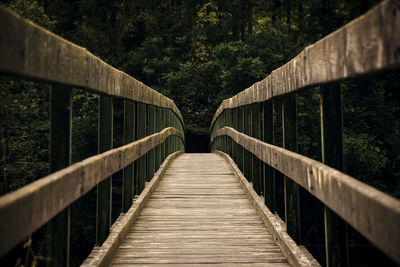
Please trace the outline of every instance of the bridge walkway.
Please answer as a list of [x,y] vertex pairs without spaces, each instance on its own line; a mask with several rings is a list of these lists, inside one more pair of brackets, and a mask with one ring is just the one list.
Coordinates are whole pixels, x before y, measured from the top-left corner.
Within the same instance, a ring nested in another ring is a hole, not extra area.
[[175,159],[168,168],[160,182],[119,248],[112,262],[112,266],[135,265],[167,265],[175,266],[188,265],[192,266],[208,264],[223,266],[290,266],[246,196],[236,177],[227,162],[216,154],[207,154],[184,154]]

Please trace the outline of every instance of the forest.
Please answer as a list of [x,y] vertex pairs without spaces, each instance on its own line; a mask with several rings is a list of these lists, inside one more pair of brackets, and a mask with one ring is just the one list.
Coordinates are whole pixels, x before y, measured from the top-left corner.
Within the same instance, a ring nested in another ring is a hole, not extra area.
[[[295,56],[305,47],[315,42],[364,13],[380,1],[374,0],[219,0],[134,0],[0,0],[1,4],[66,39],[86,48],[109,64],[125,72],[172,99],[183,113],[187,134],[196,133],[207,134],[212,117],[223,99],[230,97],[260,80]],[[373,186],[399,199],[400,196],[400,72],[379,73],[370,78],[342,82],[343,101],[345,173]],[[49,174],[49,85],[2,76],[0,83],[0,196]],[[72,162],[77,162],[97,153],[97,127],[98,95],[74,88],[73,97]],[[321,160],[319,88],[315,87],[298,92],[299,153],[315,159]],[[86,223],[94,220],[96,207],[95,192],[91,192],[72,207],[72,220],[71,232],[71,266],[79,265],[92,249],[95,224]],[[43,255],[44,243],[40,241],[45,230],[41,229],[28,241],[15,251],[13,260],[24,266],[44,265],[46,260]],[[115,103],[114,134],[114,147],[122,146],[123,101],[118,99]],[[121,181],[121,173],[114,176],[115,189],[112,198],[121,199],[121,193],[117,188]],[[113,212],[114,219],[119,215],[120,209],[116,200]],[[283,139],[277,126],[276,141]],[[78,242],[77,233],[81,233],[85,237]],[[279,100],[275,107],[279,111]]]

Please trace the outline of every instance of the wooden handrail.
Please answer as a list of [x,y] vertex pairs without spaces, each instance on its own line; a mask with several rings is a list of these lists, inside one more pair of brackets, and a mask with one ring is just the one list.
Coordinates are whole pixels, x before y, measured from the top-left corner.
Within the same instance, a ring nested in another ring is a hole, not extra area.
[[123,98],[172,110],[184,126],[183,117],[173,101],[125,73],[111,66],[92,54],[85,48],[68,41],[26,19],[20,17],[10,10],[0,7],[0,72],[38,80],[81,88],[85,88],[95,92]]
[[127,166],[158,145],[164,142],[168,136],[174,135],[180,137],[184,143],[184,137],[181,132],[174,128],[168,127],[160,132],[146,137],[126,145],[110,150],[106,152],[86,159],[45,177],[25,186],[18,190],[0,197],[0,219],[0,227],[1,231],[0,246],[0,256],[2,256],[12,248],[72,203],[88,192],[92,188],[111,175]]
[[223,110],[265,101],[273,97],[289,93],[308,86],[330,83],[350,78],[363,76],[373,73],[393,69],[400,67],[400,2],[396,0],[386,0],[346,25],[306,48],[289,62],[274,71],[266,78],[234,96],[223,101],[214,115],[210,128],[210,133],[215,122]]
[[277,146],[266,143],[237,131],[230,127],[223,127],[217,131],[210,141],[213,142],[217,137],[225,135],[230,137],[234,141],[253,154],[259,159],[282,173],[304,188],[341,217],[363,235],[371,242],[400,264],[400,201],[341,172],[319,162]]

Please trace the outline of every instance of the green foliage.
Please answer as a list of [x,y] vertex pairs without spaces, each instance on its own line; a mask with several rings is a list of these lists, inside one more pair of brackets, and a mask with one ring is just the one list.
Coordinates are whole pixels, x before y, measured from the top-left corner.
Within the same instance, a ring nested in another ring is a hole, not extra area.
[[36,179],[45,176],[48,172],[48,147],[49,125],[48,118],[49,96],[45,85],[22,81],[2,77],[0,80],[0,113],[0,118],[1,124],[0,128],[1,136],[0,142],[1,148],[1,169],[0,194],[15,190]]
[[9,8],[19,14],[23,17],[28,19],[31,20],[39,25],[52,31],[55,29],[56,22],[55,20],[51,20],[47,15],[44,10],[44,7],[36,1],[34,0],[14,0],[9,4]]
[[[84,47],[110,64],[124,71],[173,99],[183,114],[188,129],[207,129],[214,114],[221,101],[245,89],[288,61],[304,48],[361,14],[379,1],[377,0],[351,1],[293,0],[289,1],[255,0],[199,0],[171,1],[83,0],[79,1],[57,0],[48,1],[12,0],[7,5],[22,16]],[[366,80],[343,82],[344,106],[344,148],[346,173],[400,198],[400,112],[399,73],[390,73]],[[49,86],[7,78],[0,78],[0,194],[4,194],[46,175],[48,171],[48,132]],[[72,161],[76,162],[97,153],[97,108],[98,96],[83,90],[73,90],[73,103]],[[319,88],[307,88],[298,93],[299,152],[320,161]],[[78,265],[90,250],[94,241],[95,192],[91,192],[72,207],[73,221],[72,232],[72,265]],[[115,145],[121,145],[122,102],[117,102],[115,114]],[[282,141],[280,99],[275,100],[275,136],[278,146]],[[116,179],[115,187],[120,181]]]

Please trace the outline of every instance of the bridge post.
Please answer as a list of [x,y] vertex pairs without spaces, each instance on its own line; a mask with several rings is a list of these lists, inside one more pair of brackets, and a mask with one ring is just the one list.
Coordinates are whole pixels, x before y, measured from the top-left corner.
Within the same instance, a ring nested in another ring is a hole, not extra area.
[[[274,98],[273,104],[274,106],[274,121],[273,119],[274,127],[274,141],[273,145],[278,146],[282,146],[283,136],[283,131],[282,133],[283,125],[282,116],[283,112],[282,107],[283,109],[283,98],[284,97],[281,96]],[[285,220],[285,206],[284,183],[284,177],[282,173],[274,168],[275,178],[275,205],[276,203],[275,209],[277,213],[282,220]]]
[[[235,109],[234,107],[233,118],[233,128],[239,131],[239,109],[237,106]],[[238,167],[239,165],[239,151],[240,147],[238,143],[234,142],[233,141],[234,145],[234,159],[237,165]]]
[[[160,127],[161,129],[165,129],[166,127],[166,121],[165,114],[166,110],[165,108],[161,108],[160,111]],[[166,140],[164,140],[164,141],[161,145],[160,143],[161,149],[161,153],[160,164],[162,164],[163,163],[165,159],[166,149]]]
[[[148,156],[147,161],[148,159],[147,166],[147,181],[149,181],[153,178],[155,171],[155,152],[153,147],[147,154]],[[148,105],[148,123],[147,127],[148,131],[147,136],[154,134],[155,130],[155,124],[154,126],[155,120],[155,113],[154,106],[150,105]]]
[[[175,140],[174,135],[171,135],[170,138],[170,153],[171,155],[174,151],[175,147]],[[175,128],[175,124],[174,115],[172,111],[170,109],[170,126]]]
[[[252,154],[244,148],[244,171],[243,173],[246,178],[249,182],[252,182]],[[250,136],[252,135],[251,116],[251,107],[250,105],[246,105],[245,107],[244,105],[244,118],[243,116],[244,124],[244,129],[243,129],[245,134]]]
[[[138,108],[137,111],[137,138],[140,139],[144,138],[146,135],[147,113],[146,110],[147,112],[146,104],[141,103],[137,103]],[[137,168],[138,186],[138,194],[140,194],[143,190],[145,186],[146,176],[146,155],[141,155],[141,157],[137,160],[138,164]]]
[[[227,114],[226,110],[224,110],[220,117],[220,125],[219,129],[223,128],[226,124],[226,120]],[[227,152],[226,137],[226,136],[222,135],[224,136],[220,136],[221,142],[221,146],[220,150],[224,152],[225,153]]]
[[[294,182],[288,177],[284,176],[284,187],[285,209],[285,220],[288,233],[298,245],[301,243],[300,201],[300,189],[298,184]],[[282,120],[283,142],[283,147],[294,152],[298,152],[297,137],[297,108],[296,93],[286,95],[283,99],[282,110]]]
[[[242,106],[240,106],[238,112],[238,131],[243,133],[244,127],[244,107]],[[244,173],[244,148],[240,145],[238,145],[239,149],[239,151],[238,156],[239,154],[238,161],[238,166],[242,173]]]
[[[228,137],[227,136],[228,140],[228,152],[231,157],[232,159],[233,157],[233,143],[232,138]],[[233,127],[233,109],[231,108],[229,109],[228,110],[228,115],[229,113],[228,120],[228,125],[229,127]]]
[[[111,225],[111,212],[112,204],[111,206],[112,196],[112,176],[97,184],[97,197],[96,230],[96,242],[99,246],[107,239]],[[98,147],[98,152],[102,153],[113,148],[113,100],[111,96],[100,95],[99,106],[99,124]]]
[[[172,112],[172,114],[174,121],[173,119],[174,125],[174,127],[177,129],[179,129],[178,125],[177,116],[176,117],[175,113]],[[174,149],[173,153],[174,152],[178,150],[177,145],[178,147],[178,141],[177,136],[173,136],[174,140],[173,138],[174,142]]]
[[[166,154],[165,158],[166,157],[171,153],[171,137],[169,136],[166,140]],[[167,127],[170,127],[171,126],[170,121],[170,111],[168,108],[166,111],[166,123]]]
[[[322,163],[341,171],[343,170],[343,126],[342,103],[342,94],[339,82],[334,84],[321,86],[320,101],[321,127]],[[348,248],[347,225],[342,219],[327,207],[325,205],[324,209],[325,241],[326,264],[328,267],[337,266],[349,266]]]
[[[122,205],[122,211],[127,212],[131,206],[133,198],[134,190],[134,165],[133,163],[124,168],[123,173],[123,181],[122,200],[123,198]],[[124,100],[124,144],[129,144],[135,140],[135,118],[136,120],[135,111],[135,103],[130,100]]]
[[[260,103],[254,103],[251,110],[252,112],[251,120],[252,128],[252,136],[257,139],[261,139],[260,136],[260,122],[261,124],[260,115]],[[261,195],[262,188],[261,183],[261,178],[262,174],[261,169],[261,163],[259,159],[254,155],[252,153],[253,163],[253,186],[258,195]]]
[[[162,130],[161,123],[161,108],[157,107],[155,107],[155,122],[156,132],[160,132]],[[159,144],[155,149],[155,171],[157,172],[160,167],[161,163],[161,144]]]
[[[265,185],[264,192],[264,199],[267,206],[272,212],[276,212],[276,203],[275,180],[275,169],[268,165],[264,163],[264,187]],[[264,123],[263,130],[264,132],[263,141],[270,144],[275,144],[274,137],[274,116],[273,99],[270,100],[263,103],[263,110],[264,116],[263,125]]]
[[[71,119],[72,115],[71,100],[71,88],[63,86],[57,86],[53,85],[50,91],[50,172],[52,173],[71,165]],[[69,266],[70,232],[70,208],[67,207],[52,219],[47,225],[47,232],[49,237],[47,245],[47,256],[52,260],[47,263],[47,266]]]

